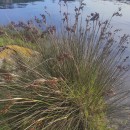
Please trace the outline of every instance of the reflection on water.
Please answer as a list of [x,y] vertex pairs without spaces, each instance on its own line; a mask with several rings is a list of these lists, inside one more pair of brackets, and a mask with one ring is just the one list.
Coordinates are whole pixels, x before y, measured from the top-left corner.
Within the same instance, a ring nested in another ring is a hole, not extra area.
[[[108,0],[108,1],[116,2],[115,1],[122,3],[130,4],[130,0]],[[103,1],[107,1],[107,0],[103,0]]]
[[8,9],[19,8],[23,8],[27,6],[29,4],[27,3],[33,2],[40,1],[42,0],[1,0],[0,3],[0,9]]
[[[35,3],[33,2],[43,1],[44,3],[44,0],[0,0],[0,9],[9,9],[18,8],[22,8],[26,7],[29,3]],[[108,0],[111,1],[118,1],[126,3],[130,3],[130,0]],[[61,1],[71,1],[69,2],[74,1],[81,1],[79,0],[58,0]],[[51,3],[53,3],[57,0],[49,0],[53,2]],[[107,0],[103,0],[105,1]]]
[[0,3],[5,4],[20,3],[26,3],[31,2],[40,1],[42,0],[1,0]]
[[[30,3],[41,1],[44,2],[44,0],[0,0],[0,9],[7,9],[20,8],[24,8],[25,7]],[[52,0],[52,4],[53,3],[57,0]],[[75,0],[66,0],[69,1],[77,1]],[[64,0],[58,0],[61,1],[66,1]]]
[[[44,2],[44,0],[1,0],[0,3],[0,9],[8,9],[19,8],[23,8],[27,6],[29,4],[27,3],[31,3],[35,2],[40,1]],[[52,4],[53,3],[57,0],[52,0]],[[74,0],[66,0],[69,1],[76,1]],[[63,0],[58,0],[61,1],[65,1]]]

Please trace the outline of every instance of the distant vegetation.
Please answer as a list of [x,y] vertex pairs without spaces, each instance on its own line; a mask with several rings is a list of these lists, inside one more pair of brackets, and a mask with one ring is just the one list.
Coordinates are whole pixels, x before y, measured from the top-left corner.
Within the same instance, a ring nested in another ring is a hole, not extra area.
[[1,0],[0,3],[3,4],[8,4],[11,3],[9,4],[14,3],[25,3],[29,2],[42,1],[40,0]]
[[18,4],[16,5],[20,8],[22,8],[26,7],[28,2],[33,2],[40,1],[42,0],[1,0],[0,3],[0,9],[4,9],[9,8],[11,9],[14,8],[14,4]]

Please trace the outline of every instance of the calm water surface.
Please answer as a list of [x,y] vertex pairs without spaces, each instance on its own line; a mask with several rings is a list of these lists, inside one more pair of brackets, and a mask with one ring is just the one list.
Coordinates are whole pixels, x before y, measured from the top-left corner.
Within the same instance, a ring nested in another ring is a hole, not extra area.
[[[60,7],[59,6],[57,3],[60,1],[58,0],[0,0],[0,24],[7,24],[11,21],[21,21],[19,20],[25,21],[34,18],[34,16],[39,16],[39,14],[42,14],[45,6],[47,7],[48,12],[52,13],[51,14],[51,18],[53,22],[59,24],[59,20],[61,19],[59,12]],[[115,18],[113,21],[113,23],[114,27],[118,27],[124,30],[122,31],[130,34],[130,4],[123,3],[121,2],[111,1],[93,0],[85,0],[86,5],[87,3],[86,9],[86,13],[84,14],[85,16],[90,13],[93,12],[97,12],[101,14],[101,17],[102,19],[109,18],[112,14],[115,11],[120,7],[122,8],[122,12],[123,16],[120,18]],[[73,13],[74,7],[79,5],[79,1],[81,0],[68,0],[69,10],[72,14]],[[62,7],[62,10],[64,10],[64,7]]]

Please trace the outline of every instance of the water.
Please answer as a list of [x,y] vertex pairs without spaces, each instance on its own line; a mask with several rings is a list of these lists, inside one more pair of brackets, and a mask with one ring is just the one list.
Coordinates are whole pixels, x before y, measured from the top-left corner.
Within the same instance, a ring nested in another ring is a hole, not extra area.
[[[57,3],[60,1],[58,0],[0,0],[0,24],[4,24],[5,25],[12,21],[26,21],[30,19],[34,18],[34,16],[39,16],[39,14],[42,14],[45,6],[47,6],[48,9],[47,9],[51,14],[51,18],[53,23],[55,23],[59,24],[59,20],[61,19],[59,12],[60,7],[59,6]],[[130,24],[130,4],[123,3],[121,2],[111,1],[93,0],[85,0],[85,2],[87,5],[86,10],[86,14],[84,14],[84,15],[88,14],[92,12],[98,12],[101,14],[101,18],[103,19],[105,18],[109,18],[113,13],[115,11],[120,7],[122,8],[122,12],[123,16],[121,18],[117,18],[113,20],[113,23],[114,27],[115,27],[123,29],[123,32],[128,34],[129,33],[130,35],[130,28],[129,30]],[[74,7],[79,5],[79,1],[81,0],[68,0],[69,6],[69,11],[73,13],[73,11]],[[61,9],[64,10],[64,8]]]

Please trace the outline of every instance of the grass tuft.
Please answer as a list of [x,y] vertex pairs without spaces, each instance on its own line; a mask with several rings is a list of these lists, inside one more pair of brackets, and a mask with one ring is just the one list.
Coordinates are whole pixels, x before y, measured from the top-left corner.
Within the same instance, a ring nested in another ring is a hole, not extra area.
[[[63,14],[64,18],[64,25],[59,34],[54,26],[47,28],[45,36],[42,35],[36,39],[35,49],[40,55],[38,61],[35,63],[32,59],[32,64],[28,64],[22,60],[15,60],[25,69],[20,69],[19,77],[15,81],[13,78],[6,83],[1,73],[2,83],[0,87],[2,93],[8,92],[9,93],[4,95],[8,98],[1,98],[0,102],[10,104],[5,114],[4,112],[4,118],[0,123],[8,123],[12,130],[77,130],[110,130],[114,129],[109,120],[117,114],[119,118],[119,111],[126,109],[125,106],[120,103],[128,96],[129,92],[123,92],[122,89],[124,85],[125,77],[130,67],[126,64],[129,57],[125,55],[126,46],[129,36],[125,34],[117,40],[115,40],[119,30],[112,31],[110,23],[112,20],[100,21],[98,13],[91,14],[86,20],[86,25],[83,29],[80,13],[85,5],[82,0],[79,8],[75,8],[75,13],[76,15],[74,24],[70,25],[68,23],[68,14],[64,12]],[[111,16],[114,17],[115,13]],[[44,22],[46,21],[44,16]]]

